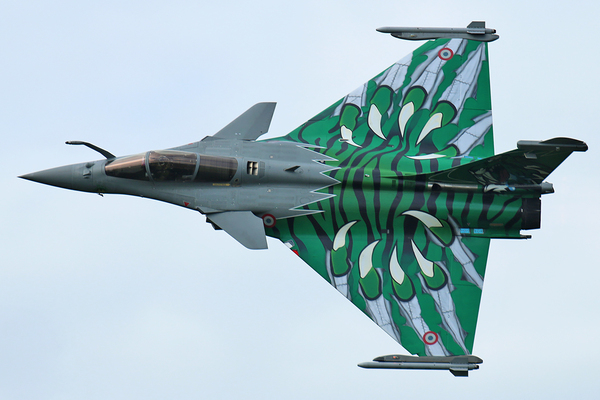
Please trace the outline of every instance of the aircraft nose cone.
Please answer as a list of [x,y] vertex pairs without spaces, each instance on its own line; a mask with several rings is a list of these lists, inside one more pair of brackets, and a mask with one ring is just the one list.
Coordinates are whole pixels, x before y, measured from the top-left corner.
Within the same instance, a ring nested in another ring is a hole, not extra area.
[[21,178],[36,182],[58,187],[73,189],[73,165],[68,165],[36,172],[20,176]]

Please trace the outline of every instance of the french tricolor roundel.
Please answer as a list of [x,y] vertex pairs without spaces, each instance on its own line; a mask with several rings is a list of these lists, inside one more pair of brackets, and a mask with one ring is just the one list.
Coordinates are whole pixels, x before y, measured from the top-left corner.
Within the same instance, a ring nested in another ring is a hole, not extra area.
[[438,53],[439,58],[440,58],[445,61],[449,60],[453,57],[454,53],[450,48],[442,48]]
[[266,214],[262,216],[263,222],[266,227],[271,228],[275,226],[276,222],[276,220],[274,216],[270,214]]
[[423,339],[424,343],[428,345],[432,345],[438,342],[439,338],[438,334],[432,331],[428,331],[423,335]]

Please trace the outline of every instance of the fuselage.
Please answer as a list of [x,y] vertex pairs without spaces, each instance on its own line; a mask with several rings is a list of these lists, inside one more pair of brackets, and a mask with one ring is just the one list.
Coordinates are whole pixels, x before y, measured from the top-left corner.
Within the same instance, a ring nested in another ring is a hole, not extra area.
[[[423,210],[440,218],[451,218],[462,234],[486,237],[522,237],[519,230],[540,228],[540,185],[520,190],[493,190],[477,184],[453,184],[428,182],[411,172],[386,170],[344,164],[333,158],[318,152],[318,148],[282,141],[251,141],[215,139],[209,137],[202,141],[166,150],[150,151],[134,155],[63,166],[26,175],[22,178],[78,191],[132,195],[159,200],[201,212],[205,214],[233,211],[249,211],[258,216],[270,215],[276,220],[326,211],[336,212],[334,204],[326,199],[339,196],[341,206],[351,219],[381,219],[380,225],[386,229],[393,227],[395,218],[408,210]],[[380,215],[372,216],[367,214],[367,209],[372,209],[373,204]],[[407,158],[406,165],[414,165],[414,161]],[[449,168],[454,160],[447,160]]]

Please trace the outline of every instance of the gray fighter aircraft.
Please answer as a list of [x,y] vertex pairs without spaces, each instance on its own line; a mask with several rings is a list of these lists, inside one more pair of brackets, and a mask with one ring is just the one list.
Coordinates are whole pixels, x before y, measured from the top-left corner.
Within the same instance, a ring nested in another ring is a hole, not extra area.
[[21,176],[26,179],[59,187],[87,192],[127,194],[159,200],[202,212],[215,227],[224,230],[246,247],[253,249],[267,249],[264,222],[259,216],[267,213],[277,219],[307,214],[293,209],[301,204],[299,199],[309,198],[311,202],[328,196],[317,193],[309,193],[308,184],[317,189],[337,181],[319,173],[330,167],[312,162],[315,153],[293,143],[279,141],[255,142],[256,138],[268,131],[276,103],[258,103],[214,135],[206,138],[199,142],[166,150],[151,151],[124,157],[117,157],[105,150],[86,142],[72,141],[65,143],[85,145],[101,153],[106,159],[55,168]]
[[412,40],[432,39],[286,136],[261,141],[257,139],[268,130],[276,103],[258,103],[217,133],[189,145],[120,157],[87,142],[66,142],[88,146],[102,154],[105,159],[50,169],[21,176],[29,180],[78,191],[125,194],[151,198],[201,212],[215,229],[222,229],[249,249],[267,249],[266,235],[279,239],[411,353],[420,357],[389,355],[359,365],[366,368],[445,369],[464,377],[482,362],[472,351],[489,245],[492,238],[528,238],[520,231],[540,228],[541,196],[555,191],[545,178],[574,151],[587,151],[586,143],[568,138],[518,142],[517,149],[501,154],[494,153],[488,56],[488,43],[499,38],[481,22],[472,22],[467,29],[380,28],[395,37]]

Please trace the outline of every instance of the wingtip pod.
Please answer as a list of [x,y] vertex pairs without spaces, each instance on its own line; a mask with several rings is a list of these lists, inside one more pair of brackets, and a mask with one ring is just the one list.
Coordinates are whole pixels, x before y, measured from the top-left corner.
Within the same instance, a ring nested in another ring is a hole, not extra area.
[[391,34],[393,37],[408,40],[426,40],[442,38],[463,38],[477,41],[490,42],[498,39],[500,37],[496,33],[496,29],[485,28],[485,21],[473,21],[465,28],[432,28],[410,27],[385,27],[377,28],[378,32]]
[[517,148],[524,151],[541,150],[550,149],[575,151],[580,152],[584,152],[588,150],[588,146],[585,142],[571,138],[560,137],[558,138],[554,138],[543,141],[522,140],[517,142]]
[[467,377],[469,371],[479,369],[479,364],[483,363],[482,359],[474,355],[454,356],[431,356],[421,357],[402,355],[388,355],[377,357],[371,362],[364,362],[357,365],[360,367],[374,369],[407,369],[430,370],[449,370],[455,376]]

